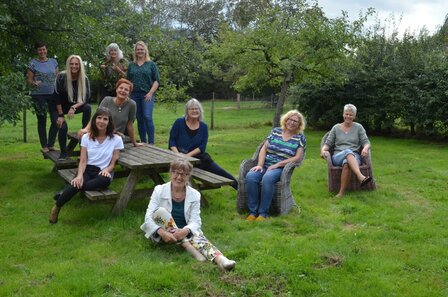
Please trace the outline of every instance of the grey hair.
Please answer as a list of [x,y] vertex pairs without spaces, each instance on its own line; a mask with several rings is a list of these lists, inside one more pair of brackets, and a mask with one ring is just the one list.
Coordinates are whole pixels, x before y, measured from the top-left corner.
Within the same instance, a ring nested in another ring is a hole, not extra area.
[[188,109],[194,107],[195,107],[199,108],[200,112],[199,121],[203,121],[204,119],[204,112],[203,108],[201,104],[197,99],[193,98],[190,98],[192,99],[188,100],[185,106],[185,119],[188,119]]
[[350,110],[350,111],[354,112],[353,113],[355,117],[357,113],[357,109],[356,106],[355,106],[352,104],[346,104],[344,107],[343,111],[345,112]]
[[113,49],[117,50],[117,59],[119,60],[123,59],[123,53],[121,49],[119,47],[117,43],[110,43],[106,48],[105,55],[107,60],[109,61],[111,58],[109,53],[111,49]]
[[193,168],[193,166],[188,160],[182,159],[176,159],[170,163],[170,172],[176,171],[177,170],[181,170],[185,173],[189,175],[190,175]]

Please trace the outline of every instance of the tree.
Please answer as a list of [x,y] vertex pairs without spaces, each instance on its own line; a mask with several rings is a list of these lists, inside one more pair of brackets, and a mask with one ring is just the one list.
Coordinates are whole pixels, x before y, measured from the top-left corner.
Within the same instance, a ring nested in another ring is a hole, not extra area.
[[351,53],[350,48],[352,48],[364,20],[359,20],[353,24],[349,23],[346,16],[335,19],[327,19],[319,7],[308,5],[306,1],[296,0],[283,2],[272,1],[269,8],[256,18],[253,25],[247,27],[240,31],[235,31],[229,26],[223,26],[219,36],[219,42],[215,43],[210,51],[215,61],[215,72],[224,78],[235,79],[233,86],[239,92],[247,90],[259,90],[267,85],[279,89],[280,93],[273,122],[274,126],[278,125],[280,117],[290,84],[294,82],[315,81],[324,77],[338,77],[337,65],[344,63]]

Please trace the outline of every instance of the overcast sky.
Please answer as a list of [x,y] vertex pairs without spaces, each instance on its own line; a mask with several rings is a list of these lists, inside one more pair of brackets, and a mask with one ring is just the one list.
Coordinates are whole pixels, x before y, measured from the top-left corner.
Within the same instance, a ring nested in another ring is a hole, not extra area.
[[[342,10],[347,11],[351,20],[357,19],[360,11],[365,13],[369,7],[373,7],[382,23],[393,13],[397,21],[402,16],[401,24],[398,29],[402,34],[408,27],[413,31],[418,30],[425,26],[433,34],[438,27],[443,24],[445,17],[448,12],[448,0],[350,0],[318,0],[319,6],[323,8],[326,14],[329,18],[340,16]],[[374,23],[374,18],[370,18],[370,24]]]

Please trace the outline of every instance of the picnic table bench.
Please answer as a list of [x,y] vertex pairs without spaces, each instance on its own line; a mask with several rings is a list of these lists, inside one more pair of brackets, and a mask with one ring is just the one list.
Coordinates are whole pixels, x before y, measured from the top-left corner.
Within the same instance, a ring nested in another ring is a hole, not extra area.
[[[85,197],[92,201],[97,201],[111,199],[115,199],[118,197],[118,193],[109,189],[104,189],[106,190],[94,191],[83,191]],[[72,179],[76,176],[77,172],[77,168],[72,168],[68,169],[64,169],[58,170],[58,174],[68,183],[70,183]]]
[[201,206],[208,207],[208,202],[204,196],[201,190],[215,189],[219,188],[225,185],[231,185],[233,182],[233,180],[227,178],[207,171],[199,168],[194,167],[192,171],[192,177],[190,182],[194,188],[201,192]]

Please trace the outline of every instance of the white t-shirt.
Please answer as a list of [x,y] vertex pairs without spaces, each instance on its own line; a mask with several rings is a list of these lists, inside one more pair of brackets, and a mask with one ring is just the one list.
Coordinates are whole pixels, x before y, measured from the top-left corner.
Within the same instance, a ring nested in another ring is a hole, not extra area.
[[114,134],[113,138],[107,137],[101,144],[96,140],[93,141],[90,137],[89,133],[84,134],[81,140],[81,147],[85,147],[87,150],[87,165],[93,165],[98,167],[102,170],[109,165],[113,155],[114,150],[118,149],[119,150],[123,149],[124,147],[122,139],[120,136]]

